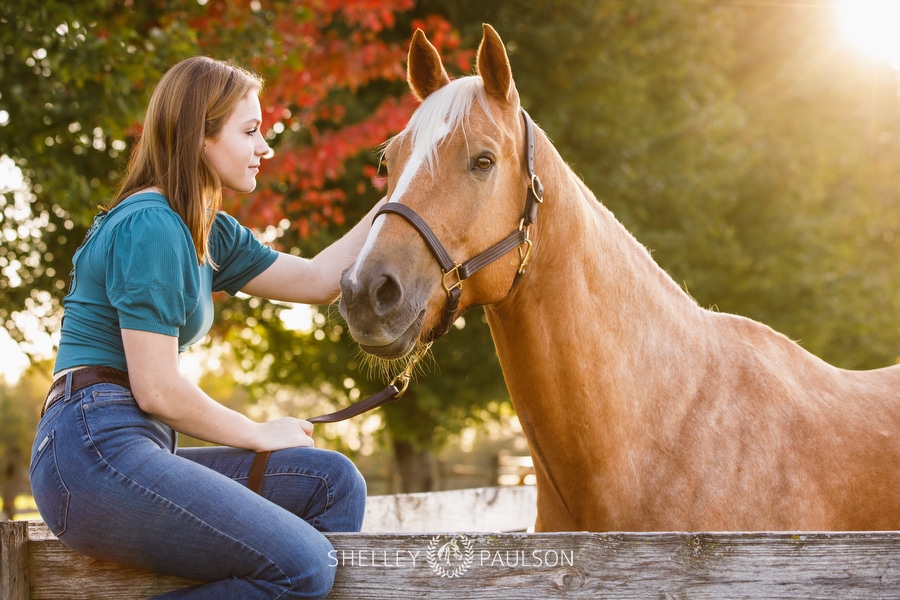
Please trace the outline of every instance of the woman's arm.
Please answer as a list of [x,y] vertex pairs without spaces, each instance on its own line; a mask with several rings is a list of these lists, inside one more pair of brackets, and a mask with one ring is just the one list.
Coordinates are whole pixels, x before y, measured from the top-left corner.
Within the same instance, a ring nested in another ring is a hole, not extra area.
[[340,294],[340,278],[342,273],[355,259],[366,240],[376,212],[385,201],[381,199],[369,212],[365,217],[346,234],[311,259],[281,253],[273,264],[245,285],[242,291],[248,294],[273,300],[307,304],[331,304]]
[[178,350],[176,337],[136,330],[122,329],[122,335],[132,392],[139,407],[179,432],[212,443],[258,451],[274,450],[300,446],[313,446],[311,423],[295,418],[287,417],[263,423],[254,422],[245,416],[216,402],[180,373],[177,360]]

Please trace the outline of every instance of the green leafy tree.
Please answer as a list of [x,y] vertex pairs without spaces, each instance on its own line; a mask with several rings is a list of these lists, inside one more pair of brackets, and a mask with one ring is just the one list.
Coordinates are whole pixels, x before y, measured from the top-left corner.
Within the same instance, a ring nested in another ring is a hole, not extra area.
[[898,302],[897,229],[900,205],[894,172],[900,156],[896,142],[900,120],[896,75],[887,65],[864,61],[843,43],[832,12],[818,7],[774,7],[744,6],[730,9],[738,46],[745,49],[734,62],[732,77],[746,125],[736,132],[746,169],[735,181],[739,199],[731,214],[739,242],[748,257],[729,286],[718,291],[721,309],[743,312],[773,325],[830,362],[850,368],[873,368],[894,362],[898,355],[896,307]]
[[481,20],[496,24],[506,44],[523,104],[548,133],[563,156],[601,200],[652,251],[655,259],[703,305],[760,319],[799,341],[815,354],[843,367],[868,368],[893,363],[898,353],[897,247],[898,199],[896,180],[898,125],[897,76],[888,66],[863,62],[842,45],[831,5],[813,3],[669,2],[616,0],[567,2],[513,1],[497,3],[422,2],[418,10],[440,10],[458,26],[465,39],[477,44]]
[[15,514],[15,496],[27,494],[27,469],[30,459],[30,451],[38,418],[37,408],[46,392],[49,381],[43,369],[32,367],[24,372],[15,385],[0,380],[0,513],[4,513],[5,518],[13,518]]

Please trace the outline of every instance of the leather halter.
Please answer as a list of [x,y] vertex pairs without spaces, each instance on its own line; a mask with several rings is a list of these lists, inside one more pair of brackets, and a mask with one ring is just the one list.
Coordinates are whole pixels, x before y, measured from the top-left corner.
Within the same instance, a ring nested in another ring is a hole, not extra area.
[[526,196],[524,213],[517,229],[506,237],[479,254],[461,263],[454,261],[424,219],[408,206],[395,202],[389,202],[382,206],[375,216],[390,213],[401,215],[419,233],[442,269],[442,284],[447,293],[447,298],[442,319],[439,324],[429,335],[427,341],[433,341],[446,333],[455,319],[460,302],[462,283],[480,269],[492,263],[514,249],[519,249],[520,264],[510,290],[514,287],[525,270],[531,254],[532,242],[530,238],[530,229],[536,220],[539,205],[543,200],[543,185],[534,170],[535,156],[535,134],[533,121],[524,109],[520,109],[525,124],[526,136],[526,169],[529,180]]
[[[441,323],[429,336],[427,343],[414,353],[404,371],[397,376],[380,392],[344,409],[308,419],[311,423],[331,423],[342,421],[400,399],[406,390],[415,365],[427,352],[433,341],[447,332],[455,319],[460,300],[462,282],[482,268],[495,261],[514,249],[519,249],[520,264],[510,289],[514,287],[524,272],[531,255],[532,243],[529,230],[536,220],[539,206],[543,201],[543,185],[534,170],[535,156],[535,138],[534,123],[524,109],[520,109],[526,128],[526,168],[528,179],[524,212],[517,229],[501,240],[484,251],[462,263],[454,262],[437,237],[424,220],[410,207],[389,201],[375,215],[391,213],[398,214],[410,223],[422,237],[429,249],[440,265],[443,273],[442,282],[447,294],[447,301]],[[250,488],[259,491],[269,453],[258,453],[251,469]]]

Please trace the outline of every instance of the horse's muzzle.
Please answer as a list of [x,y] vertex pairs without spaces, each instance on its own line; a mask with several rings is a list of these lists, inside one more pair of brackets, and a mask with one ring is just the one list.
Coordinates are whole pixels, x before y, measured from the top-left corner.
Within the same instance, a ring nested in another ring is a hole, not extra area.
[[358,270],[351,266],[343,274],[341,280],[341,297],[338,310],[347,322],[351,334],[365,352],[387,359],[401,358],[412,350],[420,336],[426,313],[424,303],[411,302],[402,284],[400,277],[386,269]]

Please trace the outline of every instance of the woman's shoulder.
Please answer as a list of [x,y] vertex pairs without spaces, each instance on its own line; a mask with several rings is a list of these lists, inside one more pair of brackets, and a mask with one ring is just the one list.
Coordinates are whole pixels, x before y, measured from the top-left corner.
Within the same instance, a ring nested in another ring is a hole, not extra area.
[[173,246],[193,248],[190,233],[181,217],[171,208],[166,197],[156,190],[148,190],[129,195],[110,210],[106,217],[110,221],[109,234],[116,238],[142,242],[171,250]]
[[165,195],[157,188],[147,188],[128,195],[112,207],[109,211],[110,213],[119,212],[130,212],[135,209],[140,208],[147,208],[151,207],[166,208],[174,214],[175,212],[171,207]]
[[[158,190],[154,188],[149,188],[130,195],[111,208],[108,214],[109,217],[117,217],[122,221],[129,220],[144,226],[152,226],[162,224],[169,226],[184,226],[182,219],[171,207],[166,197]],[[136,215],[140,218],[128,218]]]

